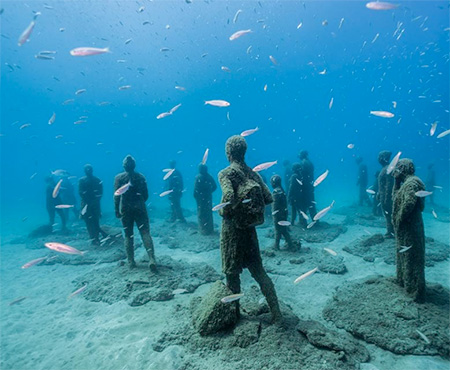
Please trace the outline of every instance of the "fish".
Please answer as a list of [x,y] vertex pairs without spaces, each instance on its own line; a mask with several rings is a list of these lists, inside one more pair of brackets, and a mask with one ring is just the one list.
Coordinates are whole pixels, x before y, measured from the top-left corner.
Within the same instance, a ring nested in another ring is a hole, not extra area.
[[182,288],[179,288],[172,291],[173,296],[174,295],[186,293],[188,292],[187,290]]
[[297,29],[300,29],[302,27],[303,23],[301,22],[297,25]]
[[229,303],[238,300],[244,296],[243,292],[238,294],[233,294],[222,298],[221,301],[223,303]]
[[63,105],[67,105],[72,103],[76,100],[72,99],[68,99],[66,100],[61,104]]
[[278,61],[271,55],[270,54],[269,58],[272,63],[277,66],[278,65]]
[[143,12],[145,8],[146,7],[142,6],[136,11],[139,13]]
[[37,174],[38,173],[33,173],[30,177],[29,179],[32,180]]
[[57,176],[65,176],[69,174],[66,170],[62,169],[58,169],[56,170],[51,172],[52,175]]
[[175,86],[175,90],[176,89],[180,91],[186,91],[186,88],[185,88],[181,86]]
[[78,120],[73,123],[77,125],[79,124],[82,124],[88,122],[85,120]]
[[438,139],[442,138],[450,134],[450,129],[447,130],[441,133],[437,136]]
[[276,210],[272,212],[272,215],[274,215],[278,213],[279,211],[280,210]]
[[18,46],[22,46],[28,41],[31,34],[35,26],[35,22],[34,19],[22,33],[19,38],[18,42]]
[[167,196],[168,195],[173,192],[173,189],[165,191],[158,195],[161,197]]
[[301,186],[303,186],[303,182],[297,178],[296,179],[297,183]]
[[79,255],[83,255],[88,252],[84,251],[80,251],[77,249],[62,243],[54,242],[49,242],[44,244],[45,246],[46,247],[52,250],[63,253],[70,254]]
[[341,28],[343,24],[345,19],[343,18],[341,18],[338,29],[342,29]]
[[281,226],[289,226],[292,224],[288,221],[278,221],[277,224]]
[[320,75],[325,75],[327,70],[326,68],[322,71],[318,72]]
[[428,344],[430,344],[430,341],[427,336],[420,331],[416,329],[416,331],[423,340]]
[[56,113],[53,113],[48,122],[49,125],[52,125],[55,121],[56,117]]
[[233,41],[247,34],[252,32],[251,29],[246,29],[248,30],[241,30],[236,32],[232,34],[229,38],[230,41]]
[[266,93],[268,87],[267,84],[265,84],[263,89]]
[[406,247],[407,246],[403,246],[399,248],[401,248],[399,251],[399,253],[403,253],[407,251],[411,248],[412,248],[412,246]]
[[120,86],[118,89],[122,91],[125,90],[130,89],[131,87],[131,85],[122,85],[124,86]]
[[390,10],[395,9],[400,5],[392,4],[393,3],[374,1],[376,2],[370,2],[366,3],[366,8],[370,9],[371,10]]
[[63,180],[61,179],[60,179],[54,188],[54,189],[52,193],[52,197],[55,198],[58,196],[61,186]]
[[212,211],[217,211],[225,207],[230,204],[232,203],[230,202],[223,202],[225,203],[221,203],[217,205],[212,208]]
[[80,213],[82,217],[83,216],[86,214],[88,206],[88,204],[86,204],[83,208]]
[[131,186],[131,182],[129,182],[120,187],[114,192],[114,196],[120,196],[129,190],[130,186]]
[[395,110],[397,106],[397,102],[396,101],[392,101],[393,107]]
[[329,103],[329,109],[331,109],[333,105],[334,99],[333,97],[332,97]]
[[52,60],[56,59],[52,56],[38,54],[36,55],[35,56],[36,59],[47,60]]
[[169,113],[172,114],[181,107],[182,104],[179,104],[175,106],[169,110]]
[[317,221],[326,215],[329,211],[334,205],[335,201],[333,200],[331,204],[327,207],[323,209],[316,214],[313,219],[315,221]]
[[171,170],[167,171],[163,178],[163,180],[167,180],[173,173],[175,171],[175,167],[174,169],[169,169]]
[[87,91],[86,89],[80,89],[76,91],[75,94],[76,95],[82,94],[83,93]]
[[104,48],[86,47],[79,47],[71,50],[70,53],[73,56],[79,57],[96,55],[108,53],[111,53],[109,47]]
[[250,202],[251,202],[252,199],[251,199],[247,198],[249,199],[245,199],[240,203],[246,204]]
[[25,128],[29,127],[32,125],[29,123],[27,123],[22,125],[18,128],[21,130]]
[[9,303],[9,306],[12,306],[21,302],[27,298],[28,297],[21,297],[19,298],[18,298],[14,300]]
[[130,43],[133,39],[131,38],[129,39],[127,39],[124,43],[125,45]]
[[315,268],[303,274],[296,279],[294,280],[294,284],[298,284],[299,282],[315,273],[318,269],[318,267]]
[[75,291],[68,296],[67,299],[70,299],[77,295],[81,293],[87,288],[88,284],[85,284],[85,285]]
[[257,127],[253,129],[249,129],[244,131],[240,134],[240,136],[245,137],[249,136],[257,132],[260,129]]
[[205,152],[203,156],[201,164],[204,165],[206,164],[208,157],[209,153],[209,149],[208,147],[205,151]]
[[307,229],[309,229],[313,227],[315,225],[316,221],[314,221],[312,222],[307,225]]
[[222,66],[221,69],[222,70],[229,73],[232,71],[227,67],[225,66]]
[[75,205],[59,204],[61,205],[56,205],[55,208],[58,209],[67,209],[75,207],[73,206]]
[[348,149],[352,149],[356,146],[353,144],[348,144],[347,147]]
[[278,161],[275,161],[271,162],[266,162],[258,165],[253,168],[253,171],[256,172],[257,172],[268,169],[269,168],[278,163],[276,162]]
[[401,154],[400,150],[392,160],[389,165],[386,171],[387,174],[390,174],[395,168],[399,160]]
[[370,111],[370,114],[380,117],[385,118],[390,118],[394,117],[394,114],[386,111]]
[[334,256],[337,256],[337,254],[334,250],[327,248],[323,248],[325,251]]
[[437,122],[435,122],[431,125],[430,132],[430,136],[433,136],[435,133],[437,126]]
[[22,269],[26,269],[38,264],[42,262],[48,258],[46,257],[42,257],[33,260],[29,262],[28,262],[21,267]]
[[303,218],[307,221],[309,219],[308,215],[304,212],[300,210],[300,212]]
[[173,115],[171,114],[173,113],[168,112],[164,112],[160,114],[155,118],[160,119]]
[[434,209],[432,211],[432,215],[436,218],[434,219],[438,219],[438,216]]
[[328,169],[314,181],[313,185],[314,187],[318,186],[321,182],[323,182],[328,175],[329,171]]
[[252,46],[249,46],[246,51],[247,54],[251,54],[250,53],[252,49]]
[[422,190],[420,191],[415,192],[415,195],[418,197],[425,197],[430,195],[434,193],[432,192]]
[[226,107],[230,106],[230,103],[224,100],[208,100],[210,101],[205,101],[205,105],[209,105],[219,107]]
[[376,194],[376,192],[374,190],[370,189],[366,189],[366,192],[372,195]]
[[235,14],[234,18],[233,19],[233,23],[236,23],[238,19],[239,14],[243,12],[242,11],[240,8]]

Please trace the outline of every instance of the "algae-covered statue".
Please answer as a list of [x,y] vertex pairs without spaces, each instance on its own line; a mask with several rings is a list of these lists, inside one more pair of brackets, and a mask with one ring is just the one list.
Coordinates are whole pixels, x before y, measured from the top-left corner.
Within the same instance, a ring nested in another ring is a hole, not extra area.
[[186,221],[183,214],[181,206],[181,200],[183,189],[183,179],[180,171],[176,167],[176,161],[172,160],[169,163],[169,167],[174,170],[172,174],[168,179],[167,184],[167,189],[172,191],[168,196],[171,203],[171,213],[170,222],[174,222],[178,220],[183,223],[187,222]]
[[287,199],[281,183],[281,177],[278,175],[273,175],[270,180],[273,190],[272,197],[273,195],[272,212],[273,217],[275,232],[275,242],[274,249],[279,250],[280,246],[281,237],[283,236],[287,244],[289,249],[293,250],[296,249],[292,240],[291,236],[289,232],[288,226],[284,225],[280,225],[279,222],[283,221],[287,221],[288,215],[288,210]]
[[154,255],[154,247],[152,238],[150,232],[149,220],[145,203],[148,198],[148,190],[145,177],[141,174],[135,171],[136,162],[132,156],[128,155],[123,159],[123,165],[125,172],[118,174],[115,178],[114,188],[115,192],[114,199],[116,217],[121,219],[125,235],[125,245],[128,261],[130,268],[135,268],[136,264],[134,258],[134,223],[138,227],[143,243],[149,257],[149,269],[156,272],[156,263]]
[[[301,168],[300,170],[301,176],[300,180],[302,184],[301,201],[301,209],[305,214],[309,214],[313,220],[317,212],[316,209],[315,196],[314,192],[315,192],[313,183],[315,179],[314,176],[314,166],[309,158],[309,154],[306,150],[302,150],[299,154]],[[300,217],[301,223],[302,221],[304,227],[306,227],[306,220],[302,217]]]
[[358,168],[357,185],[359,189],[359,206],[363,206],[364,202],[371,206],[371,203],[368,194],[366,190],[368,185],[368,176],[367,165],[363,163],[363,161],[362,157],[357,156],[359,157],[356,157],[356,163],[358,166]]
[[392,191],[394,183],[394,179],[392,174],[387,174],[387,169],[390,161],[391,155],[391,151],[381,151],[378,156],[379,163],[383,166],[378,177],[378,190],[376,198],[380,203],[383,214],[386,220],[386,232],[385,237],[389,238],[393,238],[394,232],[392,222]]
[[422,212],[424,209],[424,198],[416,195],[417,191],[423,191],[425,188],[424,183],[415,175],[415,168],[413,162],[409,159],[403,159],[398,162],[396,167],[393,172],[395,180],[393,191],[393,208],[392,217],[396,240],[396,256],[397,278],[398,284],[406,289],[407,293],[411,294],[417,302],[424,302],[425,298],[425,241],[424,226],[422,216]]
[[[302,186],[301,177],[301,165],[298,163],[294,163],[292,167],[292,174],[289,182],[288,201],[291,206],[291,224],[294,225],[297,216],[300,212],[301,208]],[[300,224],[306,227],[306,225],[302,224],[303,217],[300,214]]]
[[202,235],[209,235],[213,233],[214,229],[212,211],[212,193],[218,188],[212,176],[208,172],[207,165],[201,164],[198,166],[199,172],[195,179],[194,190],[194,197],[197,203],[197,213],[199,230]]
[[45,178],[46,184],[46,206],[49,217],[49,222],[50,230],[53,231],[53,226],[55,222],[55,215],[57,212],[60,217],[62,225],[62,231],[67,231],[66,224],[66,216],[62,209],[56,208],[56,206],[63,204],[60,194],[55,192],[56,196],[53,196],[56,183],[52,175]]
[[219,211],[223,219],[220,241],[223,272],[226,276],[227,285],[234,294],[240,293],[240,275],[244,268],[248,268],[252,276],[258,283],[268,303],[274,321],[281,321],[281,314],[275,289],[272,281],[265,271],[262,263],[256,230],[255,226],[264,223],[264,207],[272,202],[272,197],[269,190],[258,173],[253,171],[245,162],[245,155],[247,148],[246,140],[240,136],[232,136],[227,140],[225,148],[230,165],[219,173],[219,180],[222,191],[222,203],[229,203]]

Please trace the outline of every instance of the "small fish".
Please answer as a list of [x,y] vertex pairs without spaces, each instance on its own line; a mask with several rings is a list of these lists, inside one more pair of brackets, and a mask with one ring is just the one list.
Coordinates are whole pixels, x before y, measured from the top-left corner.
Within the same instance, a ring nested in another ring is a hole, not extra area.
[[314,221],[312,222],[307,225],[307,229],[309,229],[313,227],[315,225],[316,221]]
[[122,91],[125,90],[130,89],[131,87],[131,85],[123,85],[125,86],[120,86],[118,89]]
[[142,6],[136,11],[139,13],[143,12],[145,9],[145,8],[146,7]]
[[278,213],[279,211],[280,210],[276,210],[272,212],[272,215],[274,215]]
[[329,103],[329,109],[331,109],[333,105],[334,99],[333,97],[332,97]]
[[341,28],[343,24],[345,19],[343,18],[341,18],[338,29],[342,29]]
[[318,186],[321,182],[323,182],[328,175],[329,171],[328,169],[314,181],[313,185],[314,187]]
[[425,334],[424,334],[418,330],[416,330],[416,331],[423,340],[428,344],[430,344],[430,341]]
[[9,306],[12,306],[21,302],[27,298],[28,297],[22,297],[18,298],[9,303]]
[[378,1],[374,2],[370,2],[366,3],[366,8],[370,9],[371,10],[390,10],[395,9],[399,6],[398,5],[386,2],[381,2]]
[[307,214],[304,212],[300,210],[300,212],[303,218],[304,218],[307,222],[309,218]]
[[61,205],[56,205],[55,208],[58,209],[67,209],[75,207],[73,206],[75,205],[59,204]]
[[225,66],[222,66],[221,69],[222,70],[229,73],[232,71],[227,67]]
[[271,55],[270,54],[269,58],[272,63],[277,66],[278,65],[279,65],[277,60]]
[[393,107],[395,110],[397,106],[397,102],[396,101],[392,101]]
[[29,179],[31,180],[38,174],[36,173],[35,173],[31,175]]
[[88,206],[88,204],[86,204],[83,208],[80,213],[82,217],[83,216],[86,214]]
[[78,120],[73,123],[77,125],[79,124],[82,124],[88,122],[85,120]]
[[249,46],[246,51],[247,54],[251,54],[250,53],[252,49],[252,46]]
[[54,60],[55,58],[53,56],[45,55],[38,54],[36,55],[35,56],[36,59],[45,60]]
[[334,250],[327,248],[323,248],[325,251],[334,256],[337,256],[337,254]]
[[181,86],[175,86],[175,90],[176,89],[180,91],[186,91],[186,88],[185,88]]
[[277,224],[281,226],[289,226],[292,224],[288,221],[278,221]]
[[294,280],[294,284],[297,284],[304,279],[315,273],[318,269],[318,267],[317,267],[313,269],[300,276],[296,279]]
[[207,161],[209,153],[209,148],[206,149],[201,162],[202,165],[205,165]]
[[375,195],[376,193],[374,190],[370,189],[366,189],[366,192],[372,195]]
[[175,171],[175,167],[174,169],[169,169],[171,170],[167,171],[163,178],[163,180],[167,180],[173,173]]
[[131,185],[131,183],[129,182],[124,185],[120,187],[114,192],[114,196],[119,196],[123,194],[128,191]]
[[75,94],[75,95],[79,95],[87,91],[86,89],[80,89],[76,91]]
[[110,53],[110,51],[109,47],[104,48],[84,47],[81,47],[70,50],[70,54],[73,56],[79,57],[86,56],[97,55],[99,54]]
[[267,84],[265,84],[263,90],[266,92],[268,88]]
[[54,189],[52,193],[52,197],[55,198],[58,196],[61,186],[63,180],[61,179],[60,179],[54,188]]
[[303,186],[303,182],[297,178],[296,179],[297,183],[301,186]]
[[393,158],[388,167],[386,171],[387,174],[390,174],[395,168],[399,160],[400,156],[403,153],[399,152],[398,152],[394,158]]
[[131,38],[129,39],[128,39],[123,43],[126,45],[130,43],[133,39]]
[[240,135],[240,136],[245,137],[249,136],[253,134],[259,130],[259,129],[257,126],[256,128],[243,131]]
[[72,103],[76,100],[72,99],[68,99],[66,100],[61,104],[63,105],[67,105]]
[[443,132],[437,136],[438,139],[442,138],[450,134],[450,129],[447,130]]
[[297,29],[300,29],[302,27],[303,23],[301,22],[297,25]]
[[245,199],[240,203],[244,204],[248,204],[247,203],[251,202],[252,199],[248,198],[249,199]]
[[349,149],[354,149],[355,145],[353,144],[348,144],[347,147]]
[[225,207],[230,204],[232,203],[230,202],[223,202],[225,203],[221,203],[217,205],[212,208],[212,211],[217,211]]
[[25,128],[29,127],[32,125],[29,123],[27,123],[22,125],[18,128],[21,130]]
[[238,300],[244,296],[243,292],[238,294],[233,294],[225,297],[221,299],[221,302],[224,303],[229,303]]
[[277,164],[277,161],[272,161],[274,162],[266,162],[258,165],[253,168],[254,173],[255,172],[258,172],[264,170],[265,170]]
[[169,190],[163,192],[158,196],[162,197],[166,196],[173,192],[173,189]]
[[329,211],[334,205],[335,201],[333,200],[331,204],[327,207],[323,209],[316,214],[313,219],[315,221],[317,221],[326,215]]
[[426,197],[434,193],[432,192],[422,190],[420,191],[415,192],[415,195],[418,197]]
[[434,219],[438,219],[438,216],[434,209],[432,211],[432,215],[436,218]]
[[239,14],[243,12],[242,11],[240,8],[235,14],[234,18],[233,19],[233,23],[236,23],[238,19]]
[[175,106],[169,110],[169,113],[172,114],[181,107],[182,104],[179,104]]
[[25,264],[20,268],[25,269],[26,269],[38,264],[47,259],[47,257],[42,257],[33,260]]
[[322,21],[322,26],[327,26],[328,25],[328,21],[327,20],[323,20],[325,21]]
[[412,246],[406,247],[407,246],[402,246],[400,250],[399,249],[399,253],[403,253],[407,251],[411,248],[412,248]]
[[430,132],[430,136],[433,136],[435,133],[437,126],[437,122],[435,122],[431,125]]
[[325,69],[323,71],[317,72],[321,75],[325,75],[327,70]]
[[173,115],[171,114],[173,113],[168,112],[164,112],[160,114],[155,118],[160,119]]
[[205,101],[205,105],[209,105],[219,107],[226,107],[230,106],[230,103],[224,100],[208,100],[210,101]]
[[87,252],[83,251],[80,251],[75,248],[72,247],[61,243],[53,242],[49,242],[44,244],[45,246],[46,247],[52,250],[59,252],[68,254],[83,255]]
[[249,30],[244,30],[238,31],[233,34],[229,37],[229,40],[232,41],[237,39],[244,35],[252,32],[251,29],[247,29]]
[[28,41],[31,34],[35,26],[35,23],[33,19],[29,25],[23,32],[20,36],[18,42],[18,46],[22,46]]
[[394,114],[386,111],[370,111],[370,114],[380,117],[385,118],[390,118],[394,117]]
[[78,289],[72,293],[66,298],[69,299],[70,299],[77,295],[81,293],[87,288],[88,284],[85,284],[84,286]]
[[175,295],[186,293],[189,292],[185,289],[181,288],[177,289],[176,289],[172,291],[172,294]]
[[55,121],[56,117],[56,113],[53,113],[48,122],[49,125],[52,125]]

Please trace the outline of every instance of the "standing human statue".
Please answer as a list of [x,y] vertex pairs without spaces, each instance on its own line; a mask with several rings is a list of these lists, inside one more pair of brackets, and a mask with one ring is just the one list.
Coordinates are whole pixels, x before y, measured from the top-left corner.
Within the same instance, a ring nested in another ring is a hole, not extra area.
[[425,275],[425,236],[422,215],[424,208],[425,202],[424,198],[416,195],[417,191],[423,191],[425,187],[424,183],[415,175],[415,168],[413,162],[409,159],[401,159],[397,164],[393,174],[395,181],[393,192],[393,211],[392,216],[396,239],[396,261],[397,283],[401,286],[405,288],[407,293],[413,297],[415,301],[421,303],[425,301],[426,290]]
[[[315,179],[314,176],[314,164],[310,161],[308,152],[304,150],[299,153],[300,165],[301,165],[300,172],[300,180],[302,183],[301,189],[302,188],[300,207],[303,212],[307,215],[309,211],[310,219],[314,219],[317,212],[316,210],[315,195],[314,193],[315,189],[313,184]],[[299,218],[302,222],[303,226],[306,226],[306,221],[303,216]]]
[[359,205],[362,206],[366,203],[370,206],[371,204],[367,191],[368,181],[368,176],[367,165],[363,163],[363,161],[362,157],[358,156],[356,158],[356,164],[358,165],[358,169],[357,184],[359,191]]
[[149,257],[149,267],[151,271],[156,272],[156,263],[154,253],[154,247],[152,238],[150,234],[150,228],[148,215],[145,202],[148,200],[148,191],[146,179],[143,175],[135,171],[136,164],[135,160],[131,155],[127,155],[123,161],[123,165],[125,172],[116,175],[114,184],[115,196],[114,194],[115,213],[117,218],[121,219],[125,236],[125,247],[130,269],[136,267],[134,256],[134,224],[136,224],[141,236],[142,241]]
[[213,178],[208,172],[207,166],[203,164],[199,164],[198,168],[199,172],[195,179],[194,190],[194,197],[197,203],[197,209],[198,225],[200,233],[204,235],[209,235],[214,232],[214,228],[212,210],[212,193],[218,188]]
[[394,183],[394,178],[392,174],[387,174],[387,169],[390,162],[391,154],[393,154],[389,151],[381,151],[378,156],[379,163],[383,166],[380,172],[378,179],[378,188],[377,199],[381,206],[382,211],[384,216],[386,220],[386,231],[385,238],[394,238],[394,231],[392,223],[392,194]]
[[375,192],[374,197],[374,199],[372,203],[372,212],[374,216],[381,216],[381,206],[379,202],[378,200],[377,202],[378,192],[379,191],[378,178],[379,176],[381,171],[379,170],[375,172],[374,178],[374,182],[372,186],[372,190]]
[[[78,219],[79,213],[77,206],[77,203],[75,195],[75,189],[69,177],[69,173],[65,172],[61,175],[62,181],[60,191],[61,201],[66,205],[74,205],[71,209],[76,219]],[[69,213],[70,209],[64,209],[66,220],[69,220]]]
[[[264,207],[272,202],[272,197],[269,190],[258,173],[253,171],[245,162],[245,155],[247,148],[247,144],[244,138],[240,136],[232,136],[227,140],[225,148],[227,158],[231,165],[221,171],[218,176],[222,192],[222,203],[230,202],[218,212],[223,217],[220,241],[223,274],[225,274],[227,285],[234,294],[241,292],[240,275],[245,267],[249,270],[253,278],[257,281],[270,309],[273,321],[281,321],[281,313],[274,285],[264,269],[260,253],[256,227],[264,222]],[[237,310],[239,316],[239,304],[236,300]],[[248,202],[241,202],[247,199],[252,199]]]
[[274,249],[279,250],[280,246],[281,237],[283,236],[288,246],[288,249],[292,250],[296,249],[293,242],[287,225],[280,225],[279,222],[283,221],[287,221],[288,217],[288,208],[287,199],[284,191],[282,187],[281,178],[279,175],[273,175],[270,180],[273,190],[272,195],[273,199],[272,208],[272,212],[274,224],[275,234],[275,240]]
[[167,190],[173,190],[168,196],[171,204],[171,211],[170,222],[174,222],[178,220],[183,223],[187,222],[186,221],[183,215],[181,204],[181,200],[183,188],[183,180],[182,176],[180,172],[176,167],[176,161],[172,160],[169,163],[169,168],[174,170],[172,174],[168,179],[167,184]]
[[63,209],[56,208],[56,206],[63,204],[59,193],[54,197],[53,196],[56,184],[52,175],[45,177],[46,185],[46,207],[49,217],[49,223],[51,230],[53,230],[53,226],[55,222],[55,215],[57,212],[60,217],[62,225],[62,231],[67,231],[66,224],[66,216]]
[[100,245],[99,234],[106,237],[106,233],[102,231],[100,227],[101,209],[101,200],[103,193],[103,188],[102,181],[97,177],[93,175],[93,166],[87,163],[84,167],[85,176],[79,180],[79,195],[81,199],[81,217],[85,221],[87,230],[92,244],[95,245]]
[[288,202],[291,206],[291,224],[294,225],[298,214],[300,214],[299,218],[300,225],[306,227],[306,222],[304,222],[304,219],[300,213],[301,209],[301,202],[302,198],[303,186],[301,180],[301,165],[298,163],[294,163],[292,167],[292,174],[289,183]]

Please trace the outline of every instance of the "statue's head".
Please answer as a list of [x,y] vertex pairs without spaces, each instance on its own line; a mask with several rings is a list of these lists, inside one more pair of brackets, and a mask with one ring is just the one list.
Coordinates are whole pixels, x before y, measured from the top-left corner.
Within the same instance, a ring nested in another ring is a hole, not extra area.
[[270,180],[270,181],[272,188],[276,188],[281,186],[281,177],[278,175],[273,175]]
[[198,170],[200,174],[206,174],[208,173],[208,169],[206,165],[204,164],[199,164],[198,166]]
[[124,158],[123,163],[123,168],[124,168],[126,172],[133,172],[136,166],[136,162],[134,158],[130,155],[128,155]]
[[381,151],[378,155],[378,162],[383,166],[387,165],[390,161],[391,155],[392,155],[391,151],[389,151],[383,150],[385,151]]
[[92,176],[93,174],[93,166],[90,164],[86,164],[84,167],[84,171],[87,177],[88,176]]
[[397,164],[394,170],[393,171],[393,177],[402,181],[406,179],[406,178],[415,174],[415,168],[414,164],[411,159],[410,159],[404,158],[406,159],[400,159]]
[[244,162],[246,150],[247,150],[247,144],[245,140],[242,136],[235,135],[235,136],[230,137],[227,141],[225,146],[225,150],[227,158],[230,162],[234,161],[239,162]]

